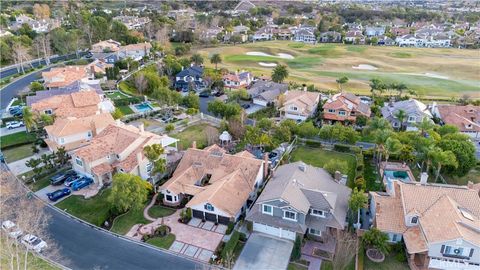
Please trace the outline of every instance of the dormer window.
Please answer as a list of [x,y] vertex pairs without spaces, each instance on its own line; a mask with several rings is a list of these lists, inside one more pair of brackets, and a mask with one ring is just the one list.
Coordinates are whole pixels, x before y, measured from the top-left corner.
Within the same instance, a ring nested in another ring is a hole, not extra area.
[[466,125],[467,130],[468,129],[471,129],[473,127],[471,126],[473,125],[470,124]]
[[335,110],[333,109],[329,109],[328,112],[331,113],[335,113]]
[[273,215],[273,207],[271,205],[267,205],[266,204],[262,205],[262,213],[266,214]]
[[326,216],[326,212],[321,210],[313,209],[311,211],[311,215],[320,217],[324,217]]
[[418,222],[418,218],[419,217],[415,216],[413,217],[412,217],[410,222],[412,223],[410,224],[417,224]]
[[213,205],[209,204],[211,203],[206,203],[208,204],[205,204],[204,208],[206,209],[204,210],[210,211],[214,211],[214,209]]

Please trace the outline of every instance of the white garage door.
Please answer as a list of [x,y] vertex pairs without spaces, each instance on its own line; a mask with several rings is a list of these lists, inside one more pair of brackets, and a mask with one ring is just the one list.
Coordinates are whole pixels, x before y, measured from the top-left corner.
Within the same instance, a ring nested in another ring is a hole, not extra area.
[[277,227],[269,226],[264,224],[258,223],[253,223],[253,230],[259,232],[260,232],[278,237],[293,240],[295,240],[296,235],[295,232],[283,229]]

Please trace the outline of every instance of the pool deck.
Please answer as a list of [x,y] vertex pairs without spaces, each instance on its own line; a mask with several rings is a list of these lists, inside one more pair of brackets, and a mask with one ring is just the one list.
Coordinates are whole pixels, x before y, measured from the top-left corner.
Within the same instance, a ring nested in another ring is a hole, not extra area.
[[[398,162],[382,162],[380,166],[380,174],[384,179],[383,179],[385,184],[385,178],[384,175],[385,171],[403,171],[407,173],[409,178],[411,182],[416,182],[416,180],[411,170],[407,164]],[[398,179],[401,180],[405,180],[403,179]]]
[[134,104],[129,106],[134,112],[135,113],[142,113],[149,112],[154,110],[154,107],[151,105],[147,103],[147,107],[148,105],[149,109],[144,109],[142,110],[137,108],[137,106],[140,106],[144,104],[145,103],[140,103],[138,104]]

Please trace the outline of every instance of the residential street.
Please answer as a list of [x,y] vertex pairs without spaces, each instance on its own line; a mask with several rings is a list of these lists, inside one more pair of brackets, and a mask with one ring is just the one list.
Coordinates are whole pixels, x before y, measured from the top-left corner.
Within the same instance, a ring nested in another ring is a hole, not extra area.
[[14,82],[8,85],[0,90],[0,109],[3,111],[7,107],[11,100],[13,98],[21,91],[26,87],[30,85],[31,82],[40,78],[43,71],[49,70],[49,68],[44,69],[46,70],[42,70],[36,71],[22,78],[21,78]]

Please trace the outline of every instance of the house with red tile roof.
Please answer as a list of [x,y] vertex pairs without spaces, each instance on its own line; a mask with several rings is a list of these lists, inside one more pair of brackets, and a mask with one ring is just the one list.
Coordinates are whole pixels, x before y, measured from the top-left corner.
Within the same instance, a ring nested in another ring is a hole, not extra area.
[[456,126],[459,130],[461,132],[469,136],[473,139],[480,140],[480,106],[467,105],[463,106],[455,105],[438,105],[434,104],[431,109],[433,115],[441,119],[441,121],[445,124]]
[[334,95],[334,96],[327,100],[323,106],[324,113],[323,116],[324,121],[331,123],[339,122],[344,123],[355,123],[358,116],[364,116],[370,118],[371,112],[369,105],[361,101],[360,98],[355,95],[350,93],[343,92]]
[[253,79],[253,77],[251,73],[247,71],[243,71],[241,72],[229,73],[224,75],[223,78],[224,86],[227,88],[235,89],[244,88],[248,86],[252,83]]
[[283,96],[283,106],[279,109],[281,113],[281,117],[285,119],[291,119],[297,121],[304,121],[315,114],[318,105],[320,101],[320,93],[316,92],[302,91],[294,90],[290,91],[289,89]]
[[90,177],[101,186],[105,183],[111,181],[113,174],[118,172],[123,173],[129,173],[137,175],[144,179],[148,179],[153,166],[145,156],[143,150],[145,146],[155,144],[160,144],[165,148],[166,155],[177,150],[177,144],[178,140],[165,135],[159,135],[145,131],[143,125],[136,127],[131,125],[127,125],[117,120],[116,124],[110,124],[94,137],[89,144],[78,149],[72,153],[72,168],[79,173]]
[[77,81],[80,81],[84,79],[94,78],[89,76],[86,66],[80,65],[82,66],[74,66],[56,67],[52,68],[48,71],[42,72],[42,76],[44,80],[44,84],[47,89],[66,87],[72,84]]

